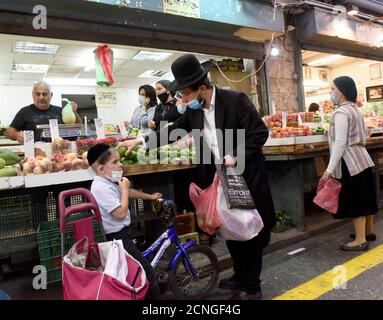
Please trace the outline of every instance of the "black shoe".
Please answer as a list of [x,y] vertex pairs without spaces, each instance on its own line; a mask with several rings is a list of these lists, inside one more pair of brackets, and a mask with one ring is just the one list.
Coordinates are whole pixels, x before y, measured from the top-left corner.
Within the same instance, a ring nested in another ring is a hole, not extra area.
[[262,292],[261,290],[255,291],[251,291],[237,290],[239,291],[234,291],[232,295],[229,299],[230,300],[261,300],[262,298]]
[[240,289],[242,284],[233,276],[232,277],[225,279],[221,280],[219,284],[219,288],[224,289],[229,289],[231,290],[236,289]]
[[[372,233],[373,234],[366,235],[366,240],[369,241],[376,241],[376,234]],[[353,239],[355,239],[355,235],[353,232],[351,235],[350,233],[350,238]]]
[[346,251],[364,251],[368,250],[369,246],[368,242],[365,242],[359,245],[354,246],[350,246],[346,244],[342,245],[340,248],[341,250]]

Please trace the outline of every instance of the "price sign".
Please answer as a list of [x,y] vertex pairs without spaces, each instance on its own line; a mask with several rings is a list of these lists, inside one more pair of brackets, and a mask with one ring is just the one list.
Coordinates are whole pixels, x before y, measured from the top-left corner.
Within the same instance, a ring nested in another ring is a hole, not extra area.
[[34,131],[23,131],[24,139],[24,148],[25,158],[30,157],[34,158],[35,157],[34,146]]
[[321,114],[321,127],[324,128],[324,114]]
[[287,126],[287,114],[286,112],[282,112],[282,128],[286,128]]
[[50,119],[49,121],[51,137],[52,142],[57,138],[59,138],[59,130],[58,123],[57,119]]
[[103,123],[102,119],[98,118],[99,119],[95,119],[95,125],[96,129],[97,137],[98,140],[103,139],[105,139],[105,134],[104,130]]
[[125,123],[123,121],[118,124],[120,131],[121,134],[123,138],[127,138],[128,137],[128,133],[126,129]]

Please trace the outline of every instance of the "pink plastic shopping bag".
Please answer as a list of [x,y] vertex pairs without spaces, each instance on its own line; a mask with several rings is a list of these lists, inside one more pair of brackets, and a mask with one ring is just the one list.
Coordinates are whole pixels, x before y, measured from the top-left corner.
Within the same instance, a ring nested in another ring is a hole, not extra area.
[[209,234],[214,235],[221,225],[221,221],[218,214],[216,205],[218,192],[219,178],[217,173],[214,178],[213,182],[207,189],[201,190],[196,184],[192,183],[189,188],[189,194],[190,198],[196,209],[196,214],[197,222],[201,229],[205,232]]
[[325,210],[330,212],[334,214],[337,213],[338,208],[339,194],[341,187],[341,183],[337,180],[333,178],[330,178],[326,181],[320,179],[317,189],[317,194],[314,199],[313,202]]

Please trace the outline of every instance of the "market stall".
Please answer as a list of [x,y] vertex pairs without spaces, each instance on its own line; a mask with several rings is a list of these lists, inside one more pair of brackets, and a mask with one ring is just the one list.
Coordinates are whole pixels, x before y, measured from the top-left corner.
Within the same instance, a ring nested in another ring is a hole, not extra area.
[[[301,113],[292,115],[285,115],[286,118],[293,119],[297,117],[302,117],[302,124],[298,125],[294,122],[290,122],[291,127],[271,127],[270,123],[279,125],[278,116],[280,119],[283,115],[269,116],[264,119],[266,123],[270,128],[270,137],[262,149],[265,156],[268,175],[274,202],[276,209],[285,211],[291,216],[293,224],[300,230],[304,230],[307,226],[305,223],[305,193],[315,190],[318,184],[319,179],[324,172],[329,154],[328,138],[325,130],[322,130],[323,127],[328,128],[328,121],[330,117],[319,117],[317,123],[305,122],[311,115],[307,113]],[[383,150],[383,137],[379,130],[368,130],[369,137],[367,138],[366,147],[372,158],[375,164],[374,173],[376,187],[377,199],[379,199],[380,189],[379,152]],[[370,121],[367,117],[366,121]]]
[[[0,146],[0,162],[5,165],[0,170],[0,258],[3,272],[5,273],[24,262],[38,259],[37,240],[38,229],[42,222],[55,221],[58,217],[58,210],[57,201],[60,191],[81,187],[89,188],[94,176],[92,170],[88,168],[86,158],[87,151],[92,145],[102,142],[115,146],[119,137],[100,140],[94,139],[78,140],[75,150],[71,149],[72,143],[60,138],[51,143],[36,142],[34,150],[38,156],[32,157],[24,157],[25,146],[19,144],[12,146],[6,145],[6,149]],[[166,199],[175,199],[180,212],[189,208],[183,199],[184,195],[177,190],[174,185],[187,189],[182,183],[188,183],[186,177],[191,175],[184,172],[194,169],[192,162],[194,151],[188,148],[182,150],[178,147],[167,146],[147,153],[141,153],[141,164],[135,152],[129,159],[125,159],[125,150],[120,150],[123,167],[124,175],[129,177],[132,187],[148,193],[161,192]],[[135,231],[134,236],[140,244],[149,243],[162,231],[162,225],[158,218],[153,211],[150,203],[138,199],[130,202],[130,210]],[[83,199],[73,197],[67,205],[81,203]],[[163,159],[165,155],[169,158]]]

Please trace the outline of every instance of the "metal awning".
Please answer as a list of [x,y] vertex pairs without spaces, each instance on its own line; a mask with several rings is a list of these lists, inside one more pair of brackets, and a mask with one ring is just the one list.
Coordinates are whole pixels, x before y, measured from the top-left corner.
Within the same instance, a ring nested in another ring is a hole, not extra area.
[[319,8],[314,8],[297,16],[297,26],[298,40],[304,49],[316,51],[335,53],[374,60],[383,61],[383,26],[378,24],[350,17],[345,14],[334,12]]
[[[263,42],[271,38],[273,31],[275,36],[281,34],[284,29],[284,22],[283,13],[279,7],[275,20],[268,30],[267,25],[267,18],[272,12],[269,4],[256,4],[260,8],[264,8],[262,12],[253,13],[257,18],[252,19],[253,27],[249,29],[249,23],[242,27],[236,20],[229,23],[204,19],[191,18],[149,10],[132,8],[87,1],[73,0],[58,1],[46,0],[2,0],[0,4],[0,33],[67,39],[74,40],[110,43],[153,48],[195,52],[252,58],[264,55]],[[34,5],[42,5],[47,8],[48,26],[47,30],[34,30],[32,26],[32,19],[36,16],[31,13]],[[252,1],[243,1],[250,5]]]

